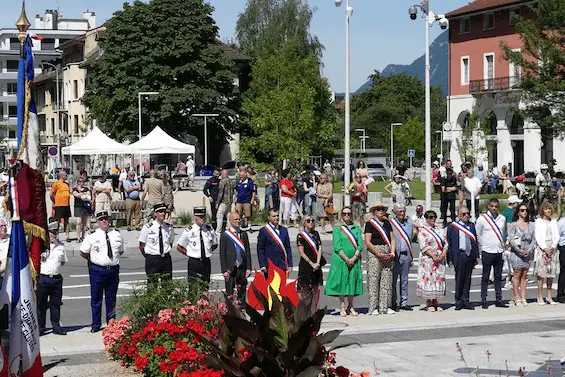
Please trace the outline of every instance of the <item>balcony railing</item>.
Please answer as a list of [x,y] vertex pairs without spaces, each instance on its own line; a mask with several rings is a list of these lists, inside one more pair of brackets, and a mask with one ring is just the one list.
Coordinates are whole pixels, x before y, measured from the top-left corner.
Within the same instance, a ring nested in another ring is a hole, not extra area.
[[471,94],[476,93],[494,92],[505,91],[520,89],[522,81],[520,77],[502,77],[498,78],[477,80],[470,81],[469,86],[469,91]]

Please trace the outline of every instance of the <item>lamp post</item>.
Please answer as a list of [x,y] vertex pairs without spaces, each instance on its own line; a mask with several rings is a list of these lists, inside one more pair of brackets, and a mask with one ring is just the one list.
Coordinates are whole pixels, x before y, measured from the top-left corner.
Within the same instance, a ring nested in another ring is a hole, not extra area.
[[203,117],[204,119],[204,149],[205,151],[204,156],[205,158],[204,165],[208,165],[208,154],[207,133],[207,117],[217,117],[220,115],[218,114],[194,114],[191,116],[198,117]]
[[443,159],[443,130],[439,130],[435,131],[436,134],[440,134],[440,154]]
[[49,66],[55,69],[56,75],[56,116],[57,142],[58,164],[60,168],[62,165],[61,160],[62,162],[61,142],[60,113],[60,108],[61,104],[60,99],[60,93],[59,76],[58,67],[50,63],[45,62],[44,65]]
[[355,129],[356,132],[361,132],[362,134],[359,138],[361,141],[361,147],[364,154],[366,151],[366,139],[370,138],[367,136],[366,135],[366,131],[363,127],[363,129]]
[[409,15],[412,20],[416,20],[419,7],[424,14],[426,19],[425,26],[425,87],[425,170],[425,202],[426,210],[431,209],[432,186],[431,177],[432,179],[431,166],[431,127],[430,82],[430,56],[429,29],[437,20],[442,30],[447,29],[449,23],[445,15],[436,14],[430,10],[430,0],[424,0],[419,4],[412,5],[409,9]]
[[[344,157],[344,187],[348,189],[350,182],[350,104],[350,18],[353,13],[353,9],[349,4],[349,0],[346,0],[346,62],[345,66],[346,72],[345,105],[345,134]],[[344,195],[344,206],[350,206],[350,195]],[[343,0],[334,0],[336,7],[341,6]]]
[[391,142],[391,146],[390,150],[391,154],[391,176],[393,179],[394,175],[394,153],[393,134],[393,128],[396,126],[400,126],[403,124],[401,123],[391,123],[391,136],[390,134]]
[[[142,136],[142,109],[141,104],[142,106],[141,97],[144,96],[157,95],[160,93],[158,92],[138,92],[138,108],[139,124],[138,135],[138,139],[141,140]],[[141,180],[142,172],[141,173],[142,166],[141,159],[141,155],[140,154],[139,167],[139,177]]]

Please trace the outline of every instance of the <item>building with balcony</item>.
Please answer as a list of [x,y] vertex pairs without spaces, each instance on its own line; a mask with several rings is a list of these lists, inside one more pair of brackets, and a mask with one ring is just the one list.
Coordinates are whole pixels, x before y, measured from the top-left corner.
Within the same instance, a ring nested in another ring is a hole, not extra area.
[[[515,29],[517,15],[527,18],[535,17],[536,0],[475,0],[469,4],[446,14],[450,22],[449,39],[449,81],[448,114],[449,125],[444,131],[444,138],[449,147],[449,154],[455,166],[459,166],[462,161],[469,160],[481,161],[485,164],[492,163],[499,168],[506,164],[514,175],[527,171],[538,171],[541,163],[547,163],[552,159],[565,160],[565,143],[544,132],[535,124],[523,119],[515,110],[524,107],[520,91],[522,68],[505,59],[503,43],[514,51],[521,51],[522,43],[519,35]],[[465,132],[476,128],[469,121],[480,122],[482,132]]]
[[[14,28],[0,28],[0,150],[7,152],[16,146],[15,131],[17,120],[17,106],[16,101],[18,64],[20,49],[20,43],[18,39],[18,30]],[[33,47],[36,69],[36,76],[41,74],[43,64],[60,58],[61,54],[59,48],[66,43],[73,40],[87,31],[96,27],[96,16],[94,12],[85,11],[80,19],[62,18],[56,10],[46,10],[44,16],[36,15],[29,32],[34,33],[44,39],[33,41]]]

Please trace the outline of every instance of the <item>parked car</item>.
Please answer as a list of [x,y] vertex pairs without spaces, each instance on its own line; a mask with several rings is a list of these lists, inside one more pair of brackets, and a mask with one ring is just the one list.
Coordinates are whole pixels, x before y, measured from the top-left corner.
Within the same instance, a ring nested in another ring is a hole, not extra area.
[[371,177],[375,179],[380,178],[388,178],[388,172],[386,168],[383,164],[379,163],[369,163],[368,165],[367,163],[368,175]]
[[238,171],[238,168],[241,166],[250,165],[248,164],[250,163],[233,160],[225,163],[222,167],[222,169],[227,169],[228,171],[229,176],[233,176],[237,175]]
[[321,176],[321,172],[319,168],[316,164],[309,164],[305,166],[305,170],[309,171],[315,175],[316,177],[320,177]]
[[218,167],[214,165],[201,165],[196,167],[196,175],[199,176],[212,176],[215,169],[218,169]]

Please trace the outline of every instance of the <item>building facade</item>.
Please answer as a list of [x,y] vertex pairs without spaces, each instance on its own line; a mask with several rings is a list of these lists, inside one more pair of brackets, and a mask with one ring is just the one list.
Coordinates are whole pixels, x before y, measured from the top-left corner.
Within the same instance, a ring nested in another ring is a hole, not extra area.
[[467,160],[473,160],[484,164],[491,163],[500,168],[506,164],[513,175],[539,170],[540,163],[547,163],[554,158],[563,161],[565,157],[565,143],[544,132],[535,124],[523,119],[515,110],[524,107],[521,90],[522,69],[505,58],[503,45],[519,53],[522,49],[522,42],[515,28],[518,16],[530,18],[535,16],[536,1],[528,0],[475,0],[475,1],[446,15],[450,21],[449,40],[449,71],[448,124],[444,126],[444,139],[449,147],[450,157],[456,166]]
[[[5,153],[9,153],[16,145],[17,103],[16,103],[18,63],[20,50],[20,44],[18,38],[19,31],[15,28],[1,28],[0,33],[0,150]],[[46,10],[43,16],[37,15],[29,31],[43,38],[33,42],[33,48],[37,75],[41,74],[44,63],[58,59],[62,54],[57,50],[64,44],[96,26],[96,16],[94,12],[86,11],[81,18],[74,19],[62,18],[56,10]]]

